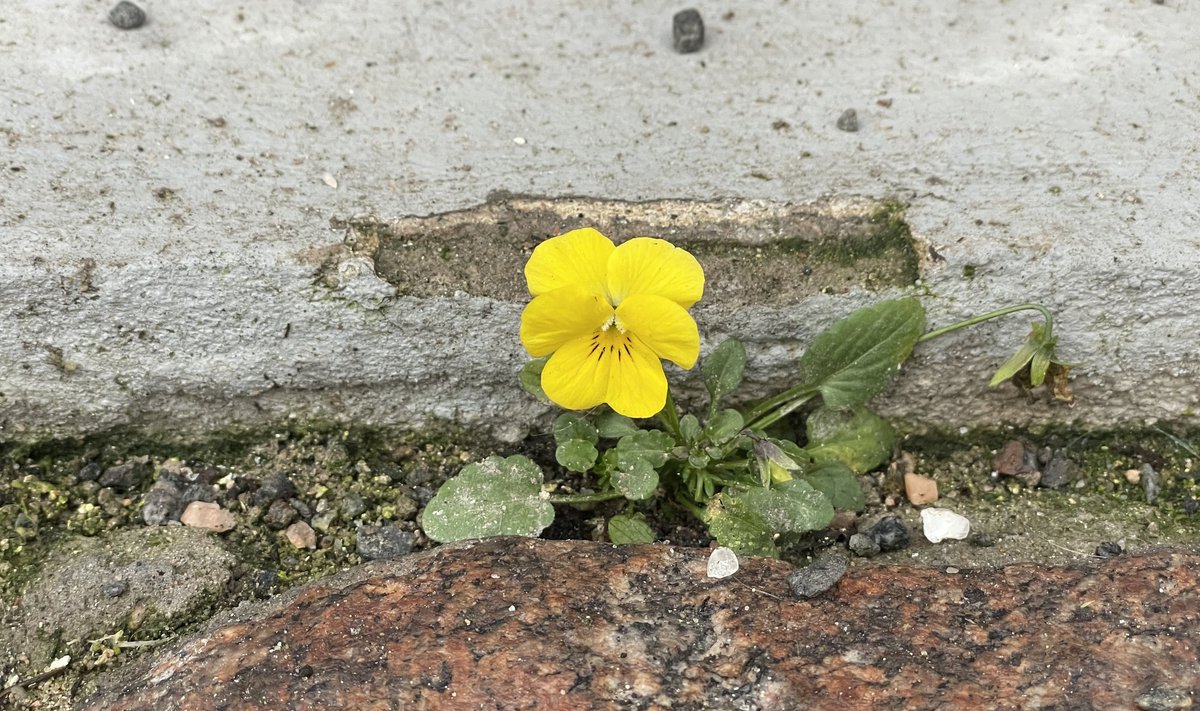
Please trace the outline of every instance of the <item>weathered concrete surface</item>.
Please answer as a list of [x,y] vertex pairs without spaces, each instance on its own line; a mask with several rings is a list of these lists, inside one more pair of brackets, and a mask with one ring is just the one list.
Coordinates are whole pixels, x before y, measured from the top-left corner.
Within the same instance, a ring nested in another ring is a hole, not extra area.
[[1150,698],[1192,701],[1200,691],[1200,555],[1169,551],[1069,568],[1016,565],[995,571],[881,567],[852,571],[825,595],[811,600],[794,600],[785,581],[791,566],[775,560],[744,559],[734,577],[716,580],[706,577],[707,550],[514,539],[448,546],[407,559],[368,566],[338,581],[316,583],[262,609],[247,609],[127,671],[125,682],[114,684],[83,704],[81,709],[466,709],[907,709],[1132,708]]
[[[940,256],[926,263],[923,280],[933,325],[1025,299],[1044,301],[1059,315],[1064,356],[1078,364],[1075,408],[1028,405],[1012,391],[987,392],[986,377],[1028,331],[1024,317],[924,347],[884,404],[888,413],[938,425],[1075,419],[1095,423],[1182,416],[1196,407],[1200,380],[1192,339],[1200,327],[1197,300],[1197,91],[1189,74],[1200,5],[1175,1],[937,5],[920,2],[756,3],[702,8],[709,29],[704,50],[683,56],[671,51],[672,3],[501,0],[481,9],[393,0],[145,3],[150,21],[134,32],[113,28],[103,0],[11,0],[0,12],[0,437],[92,431],[119,425],[202,429],[295,416],[407,425],[451,417],[516,438],[538,411],[515,386],[518,301],[460,294],[439,298],[400,297],[365,258],[339,261],[334,282],[321,279],[321,261],[350,235],[330,223],[363,215],[383,221],[478,206],[494,191],[639,200],[738,197],[793,203],[893,196],[909,201],[914,234]],[[874,295],[857,289],[724,317],[715,298],[698,312],[709,343],[731,332],[750,340],[760,381],[794,358],[815,330]],[[861,130],[841,132],[836,117],[853,106]]]

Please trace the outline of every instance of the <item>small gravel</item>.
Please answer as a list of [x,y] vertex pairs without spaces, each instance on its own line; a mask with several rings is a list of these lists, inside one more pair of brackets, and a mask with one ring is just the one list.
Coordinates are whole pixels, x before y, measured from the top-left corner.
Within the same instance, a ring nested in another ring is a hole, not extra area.
[[867,558],[873,557],[881,552],[881,547],[871,536],[865,533],[855,533],[850,538],[848,544],[849,549],[857,556]]
[[364,526],[359,529],[357,535],[357,553],[366,560],[374,560],[395,558],[406,555],[411,552],[416,539],[414,532],[402,530],[393,524],[383,526]]
[[836,127],[841,130],[847,132],[857,132],[859,129],[859,121],[856,110],[852,108],[848,108],[840,115],[836,122]]
[[909,546],[911,538],[910,532],[906,525],[898,518],[894,516],[888,516],[883,518],[868,530],[866,532],[878,545],[882,551],[890,551],[903,549]]
[[840,552],[832,552],[823,555],[811,564],[793,572],[787,578],[789,586],[796,597],[803,599],[812,598],[829,590],[845,573],[848,567],[848,558]]
[[702,48],[704,41],[704,23],[699,11],[693,8],[689,8],[676,13],[673,18],[673,45],[676,52],[683,53],[690,53],[695,52]]
[[110,22],[115,26],[124,30],[129,30],[141,27],[146,22],[146,14],[139,6],[127,0],[123,0],[110,10],[108,15]]

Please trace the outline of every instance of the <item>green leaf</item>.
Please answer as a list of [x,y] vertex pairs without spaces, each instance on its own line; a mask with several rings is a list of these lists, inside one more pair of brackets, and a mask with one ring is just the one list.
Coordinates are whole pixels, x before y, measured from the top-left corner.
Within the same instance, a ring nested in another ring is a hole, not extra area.
[[829,461],[819,464],[805,472],[801,478],[826,496],[836,510],[861,511],[865,506],[865,498],[857,477],[853,471],[840,462]]
[[645,459],[636,459],[627,467],[622,467],[612,473],[610,481],[614,488],[629,500],[642,500],[650,498],[656,492],[659,481],[658,471]]
[[541,375],[549,356],[530,360],[523,366],[519,374],[519,381],[523,389],[540,402],[547,405],[552,404],[542,388],[541,383]]
[[1038,347],[1032,340],[1027,340],[1018,351],[998,368],[988,385],[994,387],[1010,379],[1025,367],[1037,353]]
[[744,421],[740,412],[732,409],[727,409],[719,412],[709,421],[706,430],[708,438],[715,444],[723,444],[741,432],[744,426]]
[[636,514],[620,514],[609,519],[607,526],[609,540],[613,543],[618,545],[635,544],[646,544],[653,543],[656,539],[655,533],[647,523],[644,516]]
[[612,411],[608,411],[598,417],[595,424],[600,437],[607,439],[617,439],[641,430],[632,419]]
[[679,420],[680,431],[685,441],[690,443],[698,440],[702,432],[701,426],[697,417],[691,414],[686,414]]
[[865,404],[888,384],[900,365],[908,357],[924,330],[925,316],[924,309],[914,297],[887,301],[854,312],[816,337],[798,364],[802,382],[818,389],[826,405],[837,408],[849,408]]
[[424,511],[422,520],[425,533],[429,538],[442,543],[466,539],[505,535],[537,536],[554,520],[554,509],[541,490],[543,475],[537,465],[521,454],[505,458],[494,456],[465,467],[461,473],[443,485]]
[[592,468],[600,454],[594,444],[586,440],[574,439],[562,443],[556,449],[555,457],[557,462],[566,469],[576,472],[585,472]]
[[618,442],[616,447],[618,468],[628,470],[638,461],[646,461],[654,470],[662,466],[667,460],[667,451],[676,444],[670,435],[657,430],[640,430],[632,434],[622,437]]
[[895,431],[888,422],[866,408],[851,410],[838,410],[822,407],[812,413],[807,420],[808,443],[805,449],[807,455],[814,463],[840,462],[859,474],[872,470],[890,458],[895,441]]
[[599,436],[597,429],[586,419],[574,413],[564,413],[557,417],[553,426],[553,432],[556,443],[560,445],[573,440],[583,440],[594,444],[598,442]]
[[804,481],[793,480],[781,483],[769,489],[760,487],[732,491],[728,489],[711,499],[705,516],[710,532],[721,544],[729,547],[737,553],[776,557],[780,554],[775,543],[776,535],[786,533],[802,533],[826,527],[835,514],[829,499]]
[[704,382],[710,396],[711,409],[715,410],[719,401],[735,390],[742,381],[746,357],[745,348],[740,341],[730,338],[718,345],[704,360],[701,367]]

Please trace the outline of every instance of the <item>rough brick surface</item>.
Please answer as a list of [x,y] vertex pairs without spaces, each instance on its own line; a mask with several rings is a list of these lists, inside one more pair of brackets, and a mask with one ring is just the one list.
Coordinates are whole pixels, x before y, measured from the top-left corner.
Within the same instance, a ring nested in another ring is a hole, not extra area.
[[372,564],[341,581],[318,583],[260,609],[244,612],[131,669],[123,681],[89,700],[85,709],[688,709],[1133,708],[1149,692],[1186,700],[1200,694],[1200,554],[1164,551],[1066,569],[1018,565],[999,570],[947,573],[938,569],[883,567],[851,571],[827,594],[812,600],[794,600],[787,587],[788,564],[766,559],[744,559],[737,575],[718,580],[705,577],[707,551],[659,546],[615,547],[591,543],[500,539],[441,548],[418,556]]

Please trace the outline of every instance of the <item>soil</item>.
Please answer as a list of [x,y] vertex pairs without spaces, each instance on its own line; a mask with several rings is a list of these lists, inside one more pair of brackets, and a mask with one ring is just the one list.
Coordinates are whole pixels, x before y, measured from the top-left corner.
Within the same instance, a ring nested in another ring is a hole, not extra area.
[[[158,480],[174,477],[197,483],[188,495],[213,501],[237,516],[233,530],[214,535],[236,558],[224,596],[174,623],[172,628],[114,628],[127,643],[188,634],[215,613],[246,600],[265,597],[364,562],[355,545],[361,527],[392,526],[410,535],[414,552],[435,545],[420,532],[421,510],[439,487],[465,464],[492,454],[525,453],[561,484],[556,493],[576,493],[589,487],[588,479],[562,472],[553,462],[553,441],[549,434],[510,446],[453,429],[406,434],[315,426],[270,432],[244,433],[199,443],[140,442],[122,435],[81,441],[7,446],[0,454],[0,599],[9,624],[27,586],[52,554],[73,540],[144,528],[144,498]],[[860,515],[841,515],[829,530],[784,543],[785,558],[802,564],[829,547],[845,547],[850,536],[887,514],[898,516],[912,531],[910,546],[869,558],[852,558],[852,567],[902,562],[961,568],[991,567],[1016,562],[1059,563],[1094,556],[1164,545],[1200,546],[1200,433],[1161,425],[1137,432],[979,432],[904,436],[891,465],[861,478],[869,505]],[[54,709],[71,689],[142,649],[77,642],[58,647],[55,655],[71,655],[69,666],[43,683],[9,696]],[[911,470],[937,481],[941,496],[934,506],[950,508],[970,519],[973,533],[966,541],[930,544],[921,535],[919,511],[903,496],[902,471]],[[1014,439],[1045,461],[1056,455],[1072,462],[1072,480],[1055,490],[994,472],[995,455]],[[604,540],[603,520],[622,508],[619,504],[560,510],[544,537]],[[710,545],[704,526],[678,512],[665,509],[649,519],[660,540],[687,546]],[[9,649],[0,659],[5,687],[46,670],[46,660],[24,659],[21,649]],[[316,530],[316,549],[296,548],[282,529],[293,521],[303,521]],[[1157,491],[1147,488],[1147,466],[1157,480]]]

